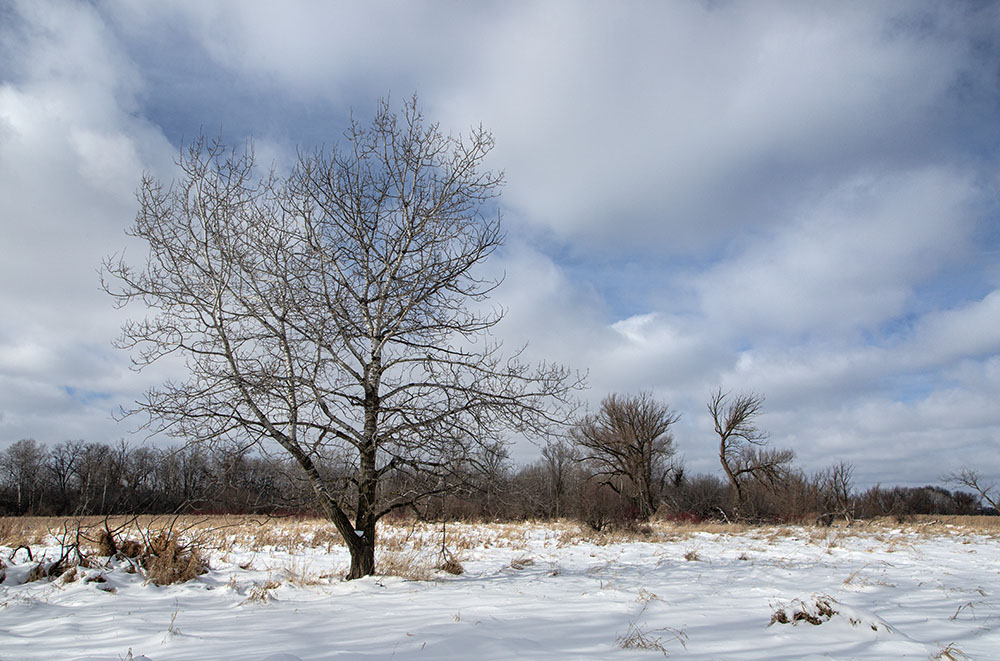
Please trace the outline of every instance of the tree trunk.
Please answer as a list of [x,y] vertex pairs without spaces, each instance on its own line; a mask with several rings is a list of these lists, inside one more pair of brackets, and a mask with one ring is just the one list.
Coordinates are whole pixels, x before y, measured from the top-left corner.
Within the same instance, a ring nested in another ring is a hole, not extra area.
[[288,444],[286,447],[304,470],[327,518],[335,525],[351,555],[351,568],[345,578],[350,580],[374,574],[375,517],[373,512],[369,511],[366,517],[359,512],[358,522],[354,525],[330,494],[323,479],[309,456],[296,446]]
[[734,505],[736,517],[739,518],[739,513],[744,503],[744,494],[739,479],[729,465],[727,461],[725,439],[720,444],[720,461],[726,475],[729,480],[731,488],[730,489],[731,496],[735,501]]
[[369,539],[366,535],[357,537],[360,544],[349,546],[351,557],[351,565],[350,570],[346,577],[347,581],[371,575],[374,573],[375,566],[374,551],[374,539]]
[[373,574],[375,566],[374,557],[376,518],[374,512],[377,482],[375,450],[371,447],[362,452],[360,466],[360,476],[359,495],[355,523],[355,532],[359,544],[350,546],[352,560],[350,573],[346,576],[349,580]]
[[378,476],[377,451],[378,414],[380,407],[378,384],[381,374],[381,357],[373,354],[371,364],[365,367],[366,382],[365,389],[363,443],[359,450],[358,498],[355,519],[355,532],[359,545],[350,544],[351,558],[351,569],[347,577],[349,580],[373,574],[375,567],[374,557]]

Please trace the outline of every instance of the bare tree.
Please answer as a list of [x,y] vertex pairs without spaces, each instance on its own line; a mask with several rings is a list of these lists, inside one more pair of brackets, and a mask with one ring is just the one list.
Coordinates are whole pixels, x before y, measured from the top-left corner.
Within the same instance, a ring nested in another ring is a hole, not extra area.
[[0,470],[8,483],[16,493],[16,513],[21,514],[29,513],[37,515],[40,496],[43,490],[41,481],[46,455],[46,451],[43,446],[33,439],[21,439],[11,445],[0,454]]
[[[302,155],[289,178],[256,174],[252,149],[230,151],[201,138],[179,156],[180,178],[167,188],[147,175],[139,189],[140,209],[130,234],[149,242],[146,264],[137,270],[115,256],[105,261],[106,287],[120,305],[143,302],[154,314],[124,326],[121,342],[140,369],[171,354],[183,354],[191,376],[187,383],[168,383],[147,393],[137,408],[148,412],[151,429],[203,441],[233,438],[245,443],[278,444],[303,470],[325,514],[335,524],[351,553],[350,579],[373,573],[376,523],[385,514],[448,486],[446,474],[481,444],[494,442],[509,433],[538,434],[569,416],[577,380],[565,368],[544,363],[533,367],[506,355],[487,335],[503,314],[480,305],[499,283],[477,275],[479,267],[503,242],[500,215],[489,210],[502,185],[502,174],[481,169],[495,142],[487,131],[475,127],[466,138],[443,135],[436,124],[426,125],[414,97],[397,116],[383,100],[368,128],[353,120],[340,147]],[[324,477],[321,457],[335,449],[351,456],[349,497],[335,492]],[[385,485],[422,472],[441,474],[424,493],[387,493]]]
[[49,451],[45,467],[51,478],[56,491],[57,511],[66,508],[73,499],[75,467],[83,457],[85,444],[81,439],[76,441],[66,441],[56,445]]
[[541,464],[544,469],[551,487],[552,514],[558,518],[565,514],[564,502],[566,498],[572,471],[577,464],[577,456],[576,449],[562,439],[549,441],[541,450],[542,460]]
[[794,458],[794,452],[790,450],[778,450],[766,447],[768,440],[768,434],[759,428],[756,421],[763,410],[764,397],[755,393],[741,393],[731,398],[719,388],[712,394],[707,407],[713,419],[714,428],[720,439],[719,450],[720,462],[736,498],[737,511],[746,503],[746,480],[752,479],[773,489],[783,482],[790,464]]
[[971,489],[994,510],[1000,512],[1000,493],[998,493],[995,483],[987,482],[980,472],[968,467],[962,467],[962,468],[943,477],[942,481]]
[[814,479],[814,483],[819,490],[821,505],[824,510],[820,515],[829,525],[835,516],[842,516],[848,524],[854,520],[853,476],[854,466],[848,462],[843,461],[817,474]]
[[571,430],[572,438],[580,449],[580,460],[590,463],[600,481],[631,500],[643,518],[648,518],[656,509],[664,483],[671,469],[669,461],[675,452],[671,427],[681,417],[665,404],[655,401],[649,392],[636,395],[610,395],[604,399],[598,412],[584,417]]

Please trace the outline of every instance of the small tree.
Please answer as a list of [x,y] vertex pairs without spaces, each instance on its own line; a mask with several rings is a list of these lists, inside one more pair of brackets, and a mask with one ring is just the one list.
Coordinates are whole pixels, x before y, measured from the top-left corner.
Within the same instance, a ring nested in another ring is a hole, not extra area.
[[575,425],[571,432],[573,440],[580,449],[580,460],[591,465],[598,480],[629,499],[643,518],[649,518],[656,510],[664,483],[671,470],[670,460],[675,453],[671,428],[681,416],[671,411],[668,405],[655,401],[648,392],[637,395],[610,395],[604,399],[598,412],[586,416]]
[[747,502],[746,480],[752,479],[773,491],[784,482],[790,465],[794,458],[794,452],[790,450],[780,450],[767,447],[768,434],[757,426],[756,420],[763,410],[764,397],[755,393],[741,393],[731,398],[719,388],[712,394],[707,407],[713,420],[715,432],[719,435],[719,454],[720,462],[735,496],[737,515]]
[[[120,342],[140,368],[175,353],[185,357],[191,379],[149,391],[139,404],[153,429],[203,441],[226,440],[281,447],[305,473],[322,511],[334,523],[351,554],[350,579],[373,573],[376,521],[389,512],[450,487],[449,476],[482,445],[497,442],[505,433],[541,434],[571,413],[572,393],[579,384],[563,367],[543,364],[533,368],[501,353],[501,346],[485,337],[503,314],[479,305],[499,283],[478,276],[478,268],[503,242],[500,217],[489,213],[503,176],[481,168],[494,139],[480,127],[464,138],[443,135],[436,125],[426,125],[414,97],[397,116],[383,100],[369,128],[352,121],[340,148],[303,154],[289,178],[256,174],[252,149],[228,151],[218,144],[198,139],[179,159],[180,178],[170,187],[144,176],[139,192],[140,209],[130,233],[150,246],[145,266],[137,269],[114,257],[106,261],[106,288],[122,306],[136,300],[155,312],[149,318],[125,324]],[[344,474],[351,488],[339,493],[325,476],[323,457],[349,456]],[[398,493],[387,488],[390,484],[424,485]],[[406,479],[429,472],[437,479]]]

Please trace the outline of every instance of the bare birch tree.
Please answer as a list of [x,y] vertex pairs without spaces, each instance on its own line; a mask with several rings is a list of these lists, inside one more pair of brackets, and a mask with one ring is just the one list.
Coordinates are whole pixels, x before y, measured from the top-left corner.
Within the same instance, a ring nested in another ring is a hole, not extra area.
[[655,512],[663,486],[671,468],[669,461],[675,452],[671,427],[681,417],[665,404],[658,402],[647,392],[632,396],[612,394],[604,399],[598,412],[584,417],[571,430],[572,439],[580,449],[580,459],[591,465],[602,482],[632,501],[643,518],[648,518]]
[[[382,100],[369,127],[352,121],[340,147],[303,154],[288,178],[257,174],[252,148],[232,150],[201,138],[179,157],[180,177],[167,187],[146,175],[138,192],[140,208],[130,234],[149,243],[148,259],[137,269],[116,256],[105,261],[105,287],[121,304],[145,303],[151,314],[124,326],[120,342],[140,369],[174,353],[184,356],[191,378],[149,391],[135,410],[147,412],[149,428],[204,442],[229,439],[281,447],[304,471],[326,516],[335,524],[351,554],[350,579],[373,573],[376,523],[384,514],[448,487],[448,474],[478,447],[511,433],[536,434],[569,415],[578,379],[556,364],[527,365],[488,338],[503,312],[480,305],[499,283],[477,276],[477,269],[502,243],[501,217],[490,209],[504,177],[481,166],[494,144],[491,133],[475,127],[466,138],[443,135],[436,124],[426,125],[414,97],[398,115]],[[350,457],[348,495],[333,489],[324,478],[322,457],[340,453]],[[388,483],[428,485],[402,493],[388,492]],[[440,479],[405,479],[430,472]]]
[[751,478],[773,490],[783,482],[790,464],[794,458],[794,452],[790,450],[780,450],[767,447],[768,434],[757,426],[757,418],[763,411],[764,397],[755,393],[741,393],[732,397],[718,388],[711,396],[708,409],[720,440],[719,449],[720,462],[735,495],[737,509],[741,508],[747,501],[746,481]]

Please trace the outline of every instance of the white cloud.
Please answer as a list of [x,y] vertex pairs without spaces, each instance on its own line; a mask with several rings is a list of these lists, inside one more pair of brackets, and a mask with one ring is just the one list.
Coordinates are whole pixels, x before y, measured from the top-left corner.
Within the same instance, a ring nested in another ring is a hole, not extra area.
[[803,209],[799,218],[762,236],[732,243],[734,253],[705,273],[696,273],[690,286],[699,291],[706,319],[742,332],[764,330],[780,339],[805,333],[821,335],[873,330],[904,312],[916,286],[932,277],[939,268],[962,257],[968,250],[974,219],[968,207],[980,194],[968,177],[946,169],[935,168],[880,176],[864,176],[848,182],[815,202],[815,208]]
[[121,2],[106,5],[17,2],[0,32],[0,216],[3,227],[0,304],[0,442],[25,434],[47,440],[112,434],[100,392],[125,403],[158,376],[129,374],[125,356],[107,348],[122,318],[96,284],[100,258],[128,244],[121,234],[135,211],[133,195],[142,168],[169,180],[175,140],[221,125],[227,133],[253,132],[260,163],[286,167],[295,156],[294,134],[335,141],[349,107],[363,119],[379,95],[420,93],[427,115],[452,132],[480,122],[495,131],[498,146],[488,165],[506,169],[510,245],[488,265],[508,276],[492,301],[510,309],[497,332],[512,348],[528,340],[528,354],[590,371],[592,404],[609,391],[652,390],[684,414],[677,438],[695,470],[715,469],[703,403],[713,387],[758,389],[768,396],[766,423],[777,443],[794,446],[809,469],[851,458],[870,481],[930,480],[938,465],[995,450],[998,423],[988,402],[1000,392],[995,222],[998,57],[989,45],[1000,11],[996,7],[937,4],[508,2],[485,4],[253,2]]
[[[98,272],[102,258],[126,245],[124,233],[134,214],[134,191],[144,167],[159,168],[173,151],[157,130],[134,116],[138,77],[93,8],[84,4],[23,3],[16,5],[15,19],[3,31],[4,44],[19,55],[8,63],[0,89],[0,110],[5,135],[0,144],[0,216],[3,220],[4,259],[0,261],[0,280],[9,284],[0,291],[0,393],[4,411],[0,425],[0,441],[28,435],[51,441],[80,436],[88,430],[108,441],[114,427],[109,411],[133,398],[141,381],[128,371],[126,357],[113,354],[110,344],[123,317],[112,309],[111,299],[100,291]],[[73,393],[109,393],[112,402],[88,396],[89,404],[74,397]]]
[[982,299],[953,309],[931,311],[918,322],[913,332],[914,338],[906,349],[909,356],[918,364],[941,366],[952,364],[963,358],[979,358],[992,356],[1000,352],[1000,290],[995,290]]
[[732,5],[716,10],[704,5],[671,3],[654,5],[600,4],[581,12],[576,4],[526,5],[507,22],[485,32],[481,76],[458,86],[438,107],[459,125],[483,117],[501,138],[497,153],[511,175],[510,199],[534,221],[555,230],[558,235],[607,250],[664,250],[671,255],[703,248],[729,233],[774,226],[787,205],[800,203],[802,193],[848,175],[859,163],[878,169],[926,151],[934,139],[928,129],[966,60],[963,42],[940,35],[918,35],[900,31],[891,40],[885,37],[892,7],[804,6]]

